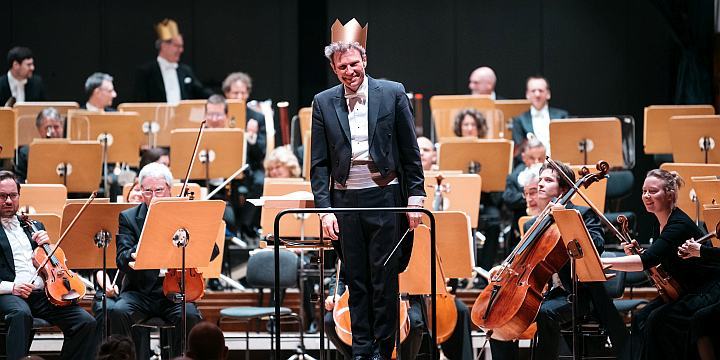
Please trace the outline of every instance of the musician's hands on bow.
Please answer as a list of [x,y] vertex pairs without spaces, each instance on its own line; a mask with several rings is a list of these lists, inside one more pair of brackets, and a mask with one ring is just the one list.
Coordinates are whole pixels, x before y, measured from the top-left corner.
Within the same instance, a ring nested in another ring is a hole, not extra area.
[[688,259],[692,257],[700,257],[700,252],[701,244],[693,239],[689,239],[678,248],[678,256],[683,259]]
[[339,228],[338,222],[336,216],[332,213],[326,213],[321,216],[321,220],[323,232],[324,236],[332,240],[338,240]]
[[26,283],[14,283],[13,286],[12,294],[20,297],[26,300],[34,288],[32,284]]
[[51,242],[48,234],[45,230],[40,230],[32,234],[32,240],[36,242],[38,246]]
[[623,247],[624,253],[629,256],[632,255],[634,255],[633,249],[637,247],[637,248],[641,248],[640,247],[639,243],[635,240],[634,239],[628,244],[624,244]]
[[[411,230],[415,229],[418,225],[420,225],[422,221],[422,214],[424,213],[418,212],[407,212],[406,215],[408,220],[409,226]],[[422,206],[418,205],[409,205],[406,207],[411,208],[422,208]]]
[[336,302],[339,300],[340,296],[338,295],[329,295],[331,296],[327,296],[324,303],[326,311],[332,311]]
[[494,278],[496,274],[502,270],[503,269],[503,265],[497,265],[492,268],[491,268],[489,272],[490,276],[490,279]]

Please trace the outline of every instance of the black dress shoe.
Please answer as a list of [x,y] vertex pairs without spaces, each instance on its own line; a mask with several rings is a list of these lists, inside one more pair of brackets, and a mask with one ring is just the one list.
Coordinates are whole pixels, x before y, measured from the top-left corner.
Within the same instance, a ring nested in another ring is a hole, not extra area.
[[352,357],[353,360],[365,360],[370,359],[370,357],[365,355],[357,355]]
[[386,358],[379,354],[375,354],[369,359],[374,360],[386,360]]

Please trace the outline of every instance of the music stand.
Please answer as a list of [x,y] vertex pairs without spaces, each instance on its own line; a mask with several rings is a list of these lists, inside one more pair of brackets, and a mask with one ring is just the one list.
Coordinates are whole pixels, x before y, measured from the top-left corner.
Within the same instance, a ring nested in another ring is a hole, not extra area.
[[200,124],[205,118],[205,107],[207,100],[202,99],[200,100],[181,100],[175,107],[174,115],[172,119],[173,129],[183,129],[190,128],[197,129]]
[[600,257],[591,239],[587,229],[579,212],[574,209],[563,209],[552,209],[552,215],[561,234],[561,238],[566,247],[568,256],[570,257],[571,271],[573,281],[571,298],[573,338],[572,350],[574,359],[580,359],[580,355],[577,350],[579,339],[579,330],[577,322],[577,298],[578,282],[601,282],[613,277],[604,273],[604,269],[600,261]]
[[96,190],[101,180],[102,168],[102,145],[96,141],[70,141],[66,139],[36,139],[30,146],[29,153],[27,182],[43,184],[62,184],[66,186],[68,193],[90,193]]
[[[461,211],[469,216],[472,228],[478,228],[479,210],[482,185],[482,180],[480,176],[476,174],[447,174],[440,172],[443,177],[441,185],[443,203],[441,207],[442,211]],[[432,175],[426,172],[425,175],[425,181],[426,195],[425,208],[432,211],[437,200],[437,175]]]
[[[661,169],[669,171],[675,171],[684,179],[690,179],[697,176],[715,176],[720,174],[720,164],[708,164],[686,163],[665,163],[660,166]],[[686,214],[696,214],[695,219],[698,224],[703,218],[703,213],[699,211],[696,202],[693,189],[692,181],[685,186],[679,188],[677,196],[677,206],[681,208]]]
[[202,273],[203,279],[213,279],[221,277],[221,272],[224,252],[225,234],[226,223],[222,220],[221,222],[215,242],[218,247],[220,251],[217,257],[209,262],[209,266],[205,267],[198,268],[198,272]]
[[167,103],[123,103],[118,106],[118,110],[122,112],[137,112],[142,120],[142,126],[144,137],[142,145],[152,148],[157,147],[169,147],[170,143],[170,132],[173,127],[172,120],[175,110],[175,106]]
[[501,112],[505,121],[506,128],[511,130],[505,132],[504,139],[512,140],[512,129],[511,129],[513,118],[514,118],[526,112],[530,111],[531,101],[524,99],[507,99],[503,100],[495,99],[495,108]]
[[10,108],[0,108],[0,146],[6,150],[0,153],[0,159],[12,159],[15,155],[15,150],[17,147],[16,132],[17,134],[16,125],[16,111]]
[[593,164],[601,160],[605,160],[614,167],[622,167],[624,163],[622,153],[622,134],[620,121],[616,118],[584,118],[580,119],[557,119],[551,120],[549,127],[553,158],[572,164]]
[[[245,162],[245,146],[244,131],[240,129],[223,129],[205,129],[198,148],[196,162],[202,166],[194,166],[189,176],[190,179],[205,179],[207,185],[210,179],[230,177],[236,169],[241,168]],[[185,172],[189,165],[193,152],[191,151],[194,147],[197,137],[198,129],[176,129],[171,132],[171,147],[170,158],[172,159],[171,170],[175,175],[185,176]]]
[[[266,201],[261,210],[261,228],[264,229],[266,234],[270,233],[276,216],[280,211],[289,208],[299,207],[295,200],[303,199],[308,200],[313,200],[311,187],[309,181],[285,182],[271,181],[276,179],[266,178],[263,193],[263,200],[273,200],[269,203]],[[285,216],[280,221],[280,227],[283,231],[283,237],[305,238],[306,237],[319,238],[320,234],[320,227],[319,222],[314,221],[318,217],[313,217],[313,221],[305,221],[313,214],[293,214],[293,216]],[[286,197],[289,202],[283,206],[279,201]]]
[[486,138],[505,138],[505,123],[503,119],[503,114],[495,109],[495,102],[486,95],[435,95],[430,98],[430,104],[432,116],[431,126],[432,126],[431,132],[433,143],[437,138],[450,137],[454,136],[454,121],[455,117],[461,110],[468,109],[473,109],[482,113],[485,118],[488,129]]
[[43,110],[49,107],[55,108],[62,117],[67,117],[68,111],[80,108],[77,102],[23,102],[21,103],[16,103],[13,108],[17,111],[17,143],[18,147],[25,145],[29,145],[36,138],[41,138],[37,131],[36,122],[37,115]]
[[61,234],[61,219],[60,215],[56,214],[40,213],[36,213],[32,214],[28,214],[28,217],[33,220],[41,222],[43,224],[48,235],[50,238],[52,244],[56,243],[59,238]]
[[674,116],[670,118],[669,125],[673,132],[671,139],[673,158],[674,162],[701,163],[720,163],[720,116],[710,115],[698,116]]
[[487,139],[466,143],[440,143],[438,149],[438,164],[439,170],[460,170],[466,173],[478,173],[482,178],[482,183],[483,191],[488,192],[504,191],[506,183],[506,178],[512,169],[513,142],[505,139]]
[[144,227],[137,245],[136,260],[130,263],[130,267],[136,270],[144,270],[170,268],[181,269],[181,283],[179,296],[182,306],[181,337],[181,351],[185,352],[186,332],[186,313],[185,280],[186,268],[208,267],[225,206],[224,202],[219,200],[177,200],[173,198],[169,201],[164,201],[160,198],[150,203]]
[[[116,244],[111,240],[115,238],[119,227],[119,213],[136,205],[125,203],[108,203],[100,204],[90,203],[84,213],[77,220],[75,224],[67,234],[63,242],[63,248],[66,254],[76,254],[67,260],[69,269],[97,269],[102,268],[103,274],[107,274],[107,268],[116,269]],[[63,210],[62,232],[66,230],[84,204],[67,204]],[[107,306],[105,276],[103,276],[102,285],[102,308],[104,321],[103,340],[108,336]]]
[[[703,213],[706,220],[706,226],[708,230],[714,229],[716,225],[720,220],[720,204],[707,204],[703,206]],[[713,237],[711,240],[713,247],[720,247],[720,241],[717,237]]]
[[668,154],[672,153],[671,137],[669,127],[669,120],[672,116],[687,115],[713,115],[715,111],[712,105],[654,105],[645,107],[644,112],[643,142],[645,154]]
[[[473,240],[470,217],[466,214],[460,211],[432,211],[436,221],[435,225],[437,230],[443,237],[437,237],[437,252],[441,258],[445,260],[443,264],[445,274],[447,278],[468,278],[472,276],[473,264],[475,264],[473,246]],[[429,218],[423,213],[422,220],[422,224],[429,224]],[[429,255],[423,264],[429,272]],[[428,276],[423,278],[425,285],[429,286],[427,279],[430,276],[428,271]],[[429,243],[430,234],[428,232],[424,235]],[[412,251],[415,252],[415,246]],[[418,236],[419,232],[414,235]]]
[[64,185],[54,184],[21,184],[20,209],[28,213],[49,213],[61,215],[67,199],[67,190]]
[[[591,186],[587,188],[582,187],[577,190],[587,197],[596,207],[601,213],[604,213],[608,178],[604,178],[595,183]],[[589,205],[577,192],[571,199],[572,202],[577,205],[590,207]],[[580,177],[579,172],[585,165],[573,165],[569,167],[575,172],[576,179],[582,178]],[[587,166],[588,168],[592,168],[591,166]]]
[[246,128],[247,120],[246,114],[247,108],[245,101],[241,100],[233,99],[227,99],[226,101],[228,108],[228,112],[227,116],[228,120],[229,128],[235,128],[244,129]]

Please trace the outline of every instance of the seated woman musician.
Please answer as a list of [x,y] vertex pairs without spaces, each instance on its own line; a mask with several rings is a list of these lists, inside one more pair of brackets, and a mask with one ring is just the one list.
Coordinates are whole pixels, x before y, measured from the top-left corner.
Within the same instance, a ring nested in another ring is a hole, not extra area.
[[633,316],[632,327],[632,346],[628,351],[632,358],[657,359],[678,359],[685,358],[695,350],[695,345],[687,341],[693,314],[707,306],[720,301],[720,268],[695,257],[684,259],[678,256],[678,247],[691,238],[699,238],[703,233],[677,205],[678,190],[683,182],[677,174],[659,169],[649,171],[643,185],[642,200],[646,210],[654,215],[657,221],[651,234],[654,240],[649,248],[638,255],[634,254],[632,247],[637,246],[637,242],[624,246],[627,256],[614,258],[603,258],[602,263],[620,271],[638,271],[651,269],[659,265],[681,287],[678,299],[657,297]]
[[454,118],[453,129],[455,135],[459,137],[486,138],[488,130],[487,122],[482,113],[474,109],[469,108],[460,111]]
[[[537,343],[534,353],[537,359],[558,359],[561,329],[572,322],[572,306],[568,299],[572,286],[569,261],[558,272],[548,287],[536,318],[537,328]],[[593,310],[601,324],[608,332],[616,352],[623,347],[627,334],[624,324],[606,291],[602,283],[581,283],[578,287],[578,312],[580,316],[589,313]],[[554,198],[558,198],[569,191],[571,187],[547,162],[541,167],[537,189],[537,202],[540,209],[546,208]],[[569,202],[565,208],[578,210],[581,214],[587,229],[598,253],[602,253],[604,248],[604,233],[598,216],[589,208],[575,205]],[[490,342],[493,359],[518,359],[518,341],[502,341],[491,338]],[[566,165],[556,160],[563,172],[571,181],[575,182],[575,173]],[[499,265],[490,270],[492,277],[503,268]],[[525,229],[529,229],[538,218],[533,218],[525,224]]]
[[297,158],[287,146],[283,146],[273,149],[264,162],[265,176],[269,178],[299,178],[301,175],[301,169]]

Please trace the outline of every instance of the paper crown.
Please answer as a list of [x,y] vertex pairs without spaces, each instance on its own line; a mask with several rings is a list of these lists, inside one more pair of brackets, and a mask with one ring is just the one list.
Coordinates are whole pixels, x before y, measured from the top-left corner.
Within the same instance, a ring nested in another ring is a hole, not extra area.
[[343,26],[337,18],[331,28],[331,42],[339,42],[348,43],[357,42],[364,48],[366,48],[366,43],[368,27],[367,22],[364,28],[360,24],[355,18],[353,18]]
[[180,34],[178,28],[177,24],[174,20],[170,19],[165,19],[158,23],[155,27],[157,34],[159,40],[166,41],[170,40],[174,37]]

